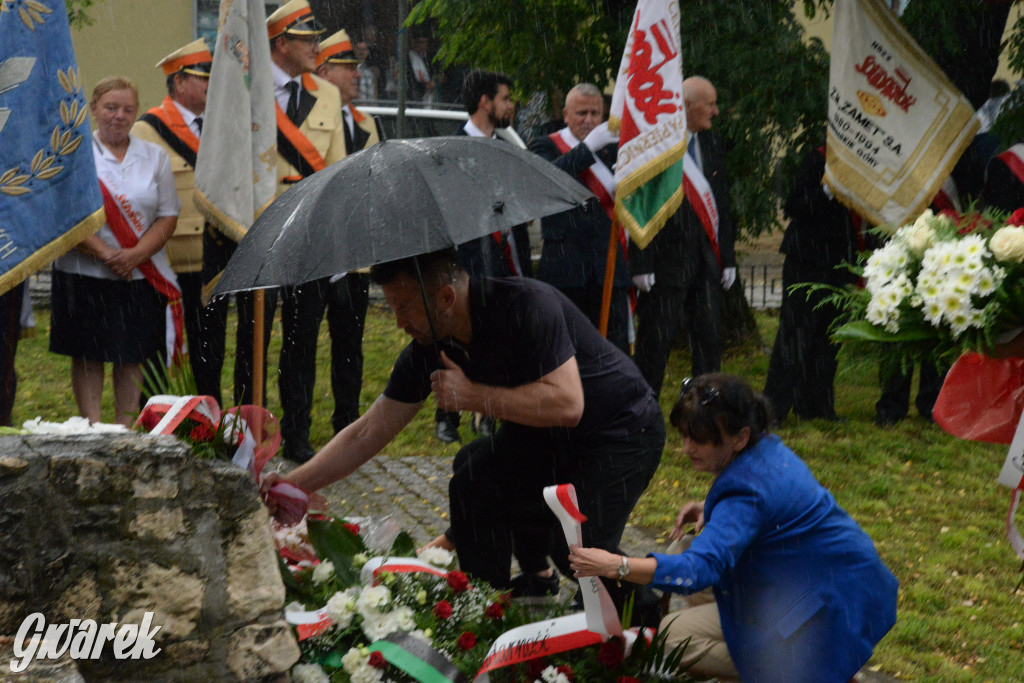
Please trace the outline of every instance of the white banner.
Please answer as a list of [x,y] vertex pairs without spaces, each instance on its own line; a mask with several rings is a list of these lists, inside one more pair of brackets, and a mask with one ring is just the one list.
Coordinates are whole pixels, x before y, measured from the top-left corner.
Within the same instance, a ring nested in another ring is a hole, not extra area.
[[614,178],[617,183],[615,215],[641,249],[645,247],[683,201],[681,160],[686,150],[686,120],[682,88],[683,75],[679,44],[680,38],[680,14],[677,0],[639,0],[630,29],[618,73],[610,110],[609,128],[621,135]]
[[913,40],[892,10],[881,0],[836,0],[830,74],[825,180],[836,198],[874,224],[901,225],[920,214],[930,203],[979,127],[972,107],[938,67]]
[[221,3],[221,13],[208,92],[204,128],[195,171],[195,201],[206,217],[235,242],[239,241],[255,219],[274,198],[276,190],[276,144],[277,134],[273,80],[263,0],[236,0]]

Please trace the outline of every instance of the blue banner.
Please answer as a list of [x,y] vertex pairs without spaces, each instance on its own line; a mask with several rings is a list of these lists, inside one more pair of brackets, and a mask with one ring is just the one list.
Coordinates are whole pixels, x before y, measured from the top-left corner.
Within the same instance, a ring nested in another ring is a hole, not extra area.
[[64,0],[0,0],[0,113],[0,293],[5,292],[97,230],[105,221],[90,141],[88,109],[74,55]]

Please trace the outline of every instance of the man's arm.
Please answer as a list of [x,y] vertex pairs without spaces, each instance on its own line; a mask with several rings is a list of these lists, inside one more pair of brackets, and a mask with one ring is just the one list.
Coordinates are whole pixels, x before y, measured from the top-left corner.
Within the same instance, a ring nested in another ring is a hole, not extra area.
[[431,373],[432,389],[438,406],[443,410],[480,412],[497,418],[532,427],[572,427],[578,424],[583,414],[584,402],[582,384],[575,356],[571,357],[556,369],[532,382],[513,388],[490,386],[470,381],[459,367],[442,352],[441,357],[444,368]]
[[542,136],[532,141],[529,150],[547,160],[568,174],[576,178],[594,163],[595,157],[582,141],[575,147],[563,155],[553,141],[547,136]]
[[[286,480],[310,492],[348,476],[385,447],[413,418],[423,403],[402,403],[382,395],[361,417],[340,432],[318,452],[314,458],[287,475]],[[264,493],[275,482],[275,478],[263,485]]]

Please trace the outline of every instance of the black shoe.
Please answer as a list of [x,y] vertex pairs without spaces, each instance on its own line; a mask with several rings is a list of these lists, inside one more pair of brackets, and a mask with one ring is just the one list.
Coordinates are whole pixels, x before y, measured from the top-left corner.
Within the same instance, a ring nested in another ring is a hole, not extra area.
[[292,461],[298,464],[306,463],[314,457],[316,452],[307,442],[293,445],[286,442],[284,448],[284,457],[288,460]]
[[547,577],[536,574],[520,574],[511,579],[509,586],[512,598],[527,597],[544,597],[558,595],[560,586],[559,577],[555,572]]
[[435,436],[441,441],[447,443],[456,443],[461,441],[457,427],[449,422],[444,420],[436,422],[435,431]]
[[888,427],[896,425],[903,418],[889,415],[883,415],[879,414],[874,421],[874,424],[878,427]]
[[489,437],[493,436],[495,429],[495,418],[485,415],[476,415],[472,423],[472,427],[475,432],[484,437]]

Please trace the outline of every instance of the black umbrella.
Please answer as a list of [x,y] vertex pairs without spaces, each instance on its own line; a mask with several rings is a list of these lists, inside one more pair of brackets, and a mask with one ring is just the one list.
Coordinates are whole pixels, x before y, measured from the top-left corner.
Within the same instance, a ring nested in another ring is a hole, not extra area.
[[298,284],[355,269],[446,248],[538,218],[575,208],[594,196],[576,180],[536,155],[501,141],[464,136],[385,141],[334,164],[294,185],[264,211],[237,247],[213,293],[214,297],[238,291]]

